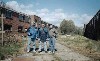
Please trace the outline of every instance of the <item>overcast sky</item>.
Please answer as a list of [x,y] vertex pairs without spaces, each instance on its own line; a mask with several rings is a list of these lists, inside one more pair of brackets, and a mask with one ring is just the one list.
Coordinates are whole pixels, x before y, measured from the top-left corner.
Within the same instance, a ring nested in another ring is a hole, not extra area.
[[31,15],[35,15],[33,14],[40,16],[42,20],[43,20],[45,21],[53,24],[59,26],[61,22],[63,19],[72,20],[74,21],[75,25],[80,27],[83,26],[84,23],[88,23],[89,21],[96,13],[100,8],[100,0],[3,0],[7,5],[20,12],[21,12]]

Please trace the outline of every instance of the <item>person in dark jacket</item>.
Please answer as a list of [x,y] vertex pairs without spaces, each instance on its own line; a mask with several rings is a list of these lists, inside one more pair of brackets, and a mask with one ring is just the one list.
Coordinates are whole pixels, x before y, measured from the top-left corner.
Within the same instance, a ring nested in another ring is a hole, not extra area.
[[30,46],[31,44],[33,48],[33,52],[37,52],[35,51],[36,45],[35,47],[36,43],[36,39],[38,34],[37,32],[37,28],[35,26],[35,22],[33,25],[29,27],[27,31],[28,39],[27,52],[31,51],[30,50]]
[[39,43],[39,50],[37,51],[41,52],[42,47],[42,43],[43,43],[45,52],[47,53],[47,38],[49,37],[49,33],[47,28],[46,28],[44,24],[42,24],[42,26],[39,30],[39,31],[38,35],[40,40]]

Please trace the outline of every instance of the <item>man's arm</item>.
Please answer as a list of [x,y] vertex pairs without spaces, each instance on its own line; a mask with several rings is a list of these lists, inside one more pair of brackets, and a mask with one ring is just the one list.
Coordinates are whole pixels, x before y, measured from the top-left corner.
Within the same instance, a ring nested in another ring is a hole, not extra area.
[[49,38],[49,30],[47,28],[47,38]]
[[31,28],[29,27],[27,30],[27,35],[30,36],[32,35],[30,31]]
[[40,30],[41,29],[37,30],[37,38],[40,38]]

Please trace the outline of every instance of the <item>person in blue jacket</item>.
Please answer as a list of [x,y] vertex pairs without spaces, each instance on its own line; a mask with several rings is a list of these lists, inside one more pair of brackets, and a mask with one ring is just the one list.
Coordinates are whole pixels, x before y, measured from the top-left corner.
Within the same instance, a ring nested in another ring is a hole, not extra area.
[[[31,26],[28,28],[28,30],[27,30],[27,35],[28,35],[28,46],[27,46],[27,52],[29,52],[30,51],[30,48],[32,46],[33,47],[33,52],[37,52],[35,50],[36,49],[36,38],[37,38],[37,34],[39,34],[37,33],[37,28],[35,27],[35,23]],[[32,45],[30,46],[30,45]]]
[[38,35],[40,40],[39,43],[39,48],[38,52],[40,53],[42,48],[42,42],[44,46],[44,50],[46,54],[47,52],[47,40],[49,36],[49,34],[48,30],[45,26],[45,24],[42,24],[42,26],[39,30],[39,31]]

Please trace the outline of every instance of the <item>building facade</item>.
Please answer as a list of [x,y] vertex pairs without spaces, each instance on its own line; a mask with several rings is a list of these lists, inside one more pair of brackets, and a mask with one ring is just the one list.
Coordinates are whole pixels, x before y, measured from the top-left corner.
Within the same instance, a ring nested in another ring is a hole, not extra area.
[[89,21],[89,23],[84,25],[84,36],[91,39],[96,40],[100,40],[100,10],[95,14],[97,15],[93,15],[95,16]]
[[31,20],[31,24],[32,26],[34,22],[35,23],[39,24],[40,23],[41,25],[41,18],[38,16],[34,15],[30,15]]
[[[20,12],[18,12],[8,7],[5,7],[7,6],[3,3],[0,3],[0,18],[3,13],[4,18],[5,17],[3,21],[4,23],[3,22],[4,26],[4,31],[9,30],[10,31],[14,31],[23,32],[24,30],[25,29],[29,27],[30,25],[30,20],[31,20],[30,16]],[[0,22],[1,23],[1,19]],[[1,25],[2,24],[0,24],[0,25]]]
[[[25,31],[29,26],[33,25],[34,21],[37,25],[43,23],[46,25],[48,24],[48,26],[53,25],[42,20],[41,19],[39,16],[35,15],[28,15],[21,12],[18,12],[11,8],[10,8],[7,6],[6,5],[4,2],[0,2],[0,18],[3,13],[4,18],[5,17],[3,21],[4,23],[3,22],[4,27],[4,31],[7,31],[5,30],[9,31],[7,30],[14,32],[25,32]],[[0,31],[1,29],[1,18],[0,20]],[[57,27],[56,25],[55,27]]]

